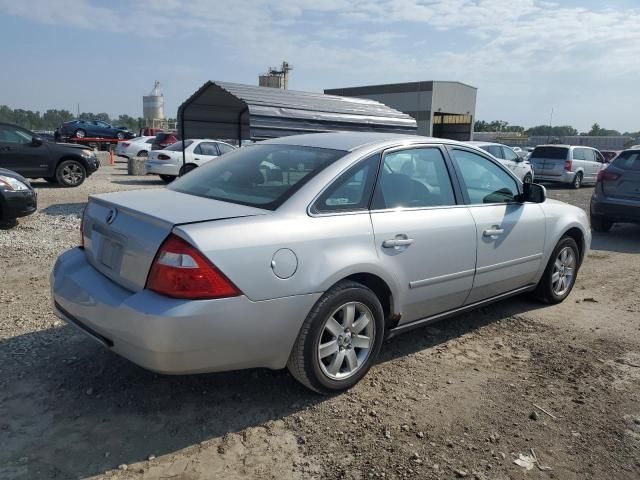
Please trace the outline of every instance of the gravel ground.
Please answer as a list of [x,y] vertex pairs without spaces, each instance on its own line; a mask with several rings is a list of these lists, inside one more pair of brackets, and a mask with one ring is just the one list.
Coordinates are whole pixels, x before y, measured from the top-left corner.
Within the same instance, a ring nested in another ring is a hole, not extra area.
[[[52,316],[47,277],[58,254],[78,243],[79,215],[89,193],[163,186],[155,177],[127,177],[124,163],[102,169],[77,189],[58,189],[43,182],[33,182],[39,192],[39,213],[24,219],[13,229],[0,232],[0,405],[0,478],[175,478],[335,478],[638,479],[640,473],[640,227],[617,225],[609,235],[594,235],[592,254],[586,259],[573,294],[562,304],[548,308],[521,296],[393,339],[385,344],[380,360],[362,383],[343,395],[322,398],[303,389],[284,371],[255,370],[206,375],[168,377],[147,372],[99,346]],[[591,188],[574,191],[550,187],[550,196],[587,208]],[[538,462],[529,470],[513,461],[527,465],[534,452]]]

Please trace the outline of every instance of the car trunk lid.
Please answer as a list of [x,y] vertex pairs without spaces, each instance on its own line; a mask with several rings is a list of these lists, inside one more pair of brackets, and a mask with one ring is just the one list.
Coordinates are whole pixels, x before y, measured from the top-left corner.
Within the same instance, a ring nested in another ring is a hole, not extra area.
[[624,151],[617,157],[609,167],[605,169],[601,175],[602,181],[602,189],[606,196],[638,200],[640,199],[640,151]]
[[83,233],[86,256],[90,264],[103,274],[118,284],[132,291],[144,290],[148,273],[159,247],[176,225],[268,214],[266,210],[199,197],[169,190],[141,190],[92,196],[86,208],[83,221]]

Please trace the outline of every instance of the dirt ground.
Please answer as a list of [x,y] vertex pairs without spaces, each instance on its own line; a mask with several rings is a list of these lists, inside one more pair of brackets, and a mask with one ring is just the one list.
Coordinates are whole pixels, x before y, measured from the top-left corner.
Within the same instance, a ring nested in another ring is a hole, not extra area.
[[[155,178],[127,177],[124,165],[103,168],[78,189],[60,189],[36,181],[41,212],[0,233],[0,479],[79,478],[154,479],[319,478],[640,479],[640,227],[621,225],[606,235],[594,235],[592,250],[580,272],[576,288],[564,303],[549,308],[522,296],[397,337],[385,343],[380,360],[362,382],[346,394],[326,398],[305,390],[285,371],[256,370],[193,376],[161,376],[146,371],[108,351],[55,318],[51,311],[47,278],[58,253],[78,243],[79,214],[89,192],[162,186]],[[591,187],[575,191],[550,187],[549,196],[587,208]],[[523,455],[525,463],[536,453],[531,471],[513,462]]]

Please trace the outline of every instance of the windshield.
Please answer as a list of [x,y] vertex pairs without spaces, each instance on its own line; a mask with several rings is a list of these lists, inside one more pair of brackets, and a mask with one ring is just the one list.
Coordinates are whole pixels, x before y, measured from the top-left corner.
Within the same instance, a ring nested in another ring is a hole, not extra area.
[[[179,141],[165,148],[165,150],[174,151],[182,151],[183,147],[183,142]],[[190,146],[193,142],[192,140],[188,140],[184,142],[184,148],[186,148]]]
[[612,163],[612,165],[620,169],[640,172],[640,150],[633,151],[625,151],[620,154]]
[[536,147],[533,151],[530,157],[531,159],[540,158],[555,159],[566,160],[568,155],[568,147],[543,146],[541,147]]
[[168,188],[180,192],[198,196],[274,210],[279,206],[312,177],[332,163],[348,153],[344,151],[318,148],[282,145],[262,145],[258,144],[241,148],[228,153],[173,182]]

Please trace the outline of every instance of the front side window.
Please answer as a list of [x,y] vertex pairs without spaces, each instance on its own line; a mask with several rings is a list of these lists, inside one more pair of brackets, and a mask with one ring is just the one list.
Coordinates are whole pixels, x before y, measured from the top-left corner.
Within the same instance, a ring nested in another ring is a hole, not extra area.
[[584,159],[588,161],[596,161],[595,152],[594,150],[588,149],[584,149]]
[[0,126],[0,142],[8,143],[21,144],[28,144],[32,142],[32,136],[28,133],[22,130],[4,126]]
[[503,158],[507,160],[513,161],[517,161],[519,160],[519,156],[511,149],[507,147],[502,147],[503,152],[504,154]]
[[481,148],[497,158],[503,158],[501,147],[496,145],[486,145],[481,147]]
[[463,187],[466,191],[471,204],[485,204],[515,202],[519,194],[517,182],[505,170],[488,159],[470,151],[453,149],[452,152],[461,174]]
[[199,154],[210,156],[218,156],[218,151],[215,143],[211,142],[202,142],[195,148],[194,153]]
[[277,208],[315,175],[348,153],[341,150],[274,144],[256,144],[227,153],[214,162],[209,162],[197,169],[197,174],[184,176],[173,182],[168,188],[183,193],[224,201],[273,210]]
[[455,205],[455,198],[449,175],[442,152],[437,148],[415,148],[388,153],[384,157],[382,167],[378,176],[378,183],[374,194],[373,209],[429,207]]
[[377,154],[357,164],[340,177],[321,195],[312,208],[313,212],[319,213],[366,210],[368,206],[374,184],[380,156],[381,155]]

